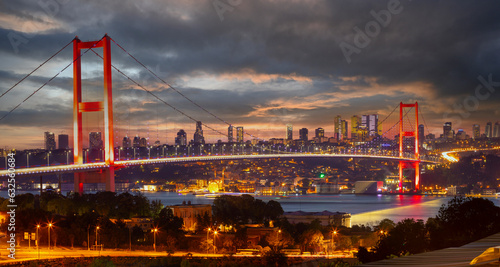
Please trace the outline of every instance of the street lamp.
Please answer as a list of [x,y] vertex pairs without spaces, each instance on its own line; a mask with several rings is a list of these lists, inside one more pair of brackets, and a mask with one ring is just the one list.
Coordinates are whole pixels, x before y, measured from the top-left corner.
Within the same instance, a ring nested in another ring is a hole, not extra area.
[[39,231],[40,226],[38,223],[36,231],[36,242],[38,253],[38,259],[40,259],[40,255],[39,242],[39,235],[38,231]]
[[216,252],[216,238],[217,232],[218,231],[214,230],[214,255]]
[[154,228],[154,250],[156,253],[156,234],[158,230],[157,228]]
[[50,150],[47,154],[47,166],[50,166],[50,156],[51,152]]
[[335,230],[333,230],[332,239],[332,253],[333,255],[334,247],[334,236],[337,235],[337,231]]
[[96,249],[97,249],[98,243],[98,230],[101,228],[98,226],[96,226],[96,242],[95,240],[96,245]]
[[29,169],[29,155],[32,153],[27,153],[27,166]]
[[48,226],[48,248],[50,251],[50,240],[51,242],[50,235],[50,228],[52,227],[52,223],[49,223]]
[[211,230],[211,228],[208,228],[207,233],[207,255],[209,252],[209,248],[208,243],[209,233]]

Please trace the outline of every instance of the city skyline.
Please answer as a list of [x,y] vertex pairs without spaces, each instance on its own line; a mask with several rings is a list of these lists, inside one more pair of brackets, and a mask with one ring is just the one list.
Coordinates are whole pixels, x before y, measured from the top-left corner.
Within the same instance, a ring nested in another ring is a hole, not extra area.
[[[439,3],[399,2],[389,10],[388,1],[375,1],[367,3],[319,2],[243,2],[222,11],[209,2],[122,2],[105,6],[93,1],[56,2],[52,5],[34,5],[26,1],[2,3],[0,10],[2,17],[0,53],[4,59],[0,64],[0,94],[4,93],[23,77],[78,35],[84,41],[97,40],[107,33],[148,67],[184,94],[232,125],[242,126],[246,132],[264,139],[284,137],[283,128],[290,123],[295,129],[308,128],[310,132],[319,127],[325,129],[325,136],[333,137],[335,115],[349,122],[352,115],[377,114],[381,120],[400,102],[418,102],[429,129],[425,130],[439,136],[444,122],[452,122],[454,129],[463,129],[472,136],[472,125],[479,124],[483,133],[487,122],[500,121],[499,96],[495,91],[500,74],[495,65],[498,61],[494,34],[500,21],[496,15],[499,8],[486,2]],[[2,129],[0,147],[21,148],[43,147],[43,133],[47,131],[72,135],[72,68],[63,72],[46,87],[0,122]],[[183,129],[192,137],[193,122],[155,100],[113,70],[115,125],[119,136],[148,136],[172,143],[178,130]],[[118,46],[112,45],[112,62],[172,104],[195,118],[225,134],[228,127],[189,103],[122,54]],[[4,115],[71,61],[72,50],[68,47],[50,63],[0,99],[0,116]],[[83,84],[88,90],[83,97],[96,100],[102,89],[102,73],[98,58],[90,53],[83,58],[82,72]],[[102,122],[93,114],[87,117],[86,132],[99,132]],[[203,126],[207,142],[228,138]],[[269,19],[254,21],[255,14]],[[365,44],[358,47],[356,42],[364,39]]]

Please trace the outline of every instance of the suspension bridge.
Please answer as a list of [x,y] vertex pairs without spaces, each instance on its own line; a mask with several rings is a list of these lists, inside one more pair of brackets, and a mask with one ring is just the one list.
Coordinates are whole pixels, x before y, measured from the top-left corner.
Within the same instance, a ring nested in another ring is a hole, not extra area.
[[[427,155],[421,155],[418,129],[419,123],[419,112],[418,103],[400,103],[377,125],[388,129],[383,133],[359,142],[353,142],[349,145],[315,144],[304,142],[295,145],[271,144],[266,142],[252,143],[232,143],[227,134],[213,126],[201,122],[205,128],[229,138],[227,143],[172,145],[147,146],[147,154],[137,152],[135,147],[119,146],[115,139],[116,130],[114,124],[112,70],[116,71],[137,87],[141,89],[158,102],[168,107],[190,120],[199,123],[198,119],[173,104],[168,102],[146,86],[138,82],[124,71],[111,63],[111,45],[115,44],[118,48],[163,84],[216,121],[230,127],[235,124],[228,122],[207,109],[167,82],[135,57],[109,36],[105,35],[101,40],[83,42],[77,37],[48,59],[1,95],[0,99],[71,44],[73,45],[73,60],[55,75],[25,99],[1,117],[0,122],[41,90],[61,73],[72,66],[73,72],[73,149],[68,150],[66,164],[51,165],[49,159],[46,166],[29,166],[29,154],[26,166],[18,166],[9,169],[6,156],[5,170],[0,170],[0,176],[9,176],[12,172],[17,176],[43,175],[67,173],[74,173],[74,192],[83,193],[83,183],[106,183],[106,191],[115,191],[115,171],[129,166],[148,164],[161,164],[186,162],[276,158],[360,158],[395,161],[399,163],[399,188],[402,193],[404,173],[406,169],[414,170],[414,189],[419,190],[420,164],[439,164],[440,158]],[[102,60],[104,81],[102,101],[86,102],[82,96],[82,59],[88,52],[92,52]],[[83,114],[101,112],[104,127],[103,148],[100,152],[102,156],[100,161],[92,162],[88,159],[89,150],[84,148],[84,130]],[[257,140],[263,140],[247,131],[243,134]],[[96,52],[95,48],[102,48],[102,55]],[[396,111],[399,106],[399,117],[395,119]],[[71,160],[69,160],[69,150],[72,154]],[[390,122],[394,118],[394,123]]]

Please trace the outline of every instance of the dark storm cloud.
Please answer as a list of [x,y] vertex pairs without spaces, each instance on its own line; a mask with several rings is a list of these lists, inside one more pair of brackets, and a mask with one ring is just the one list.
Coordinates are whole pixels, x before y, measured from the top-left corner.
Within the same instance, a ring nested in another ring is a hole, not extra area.
[[[431,116],[427,120],[443,121],[442,109],[451,108],[452,100],[459,102],[472,94],[479,83],[477,77],[492,75],[494,81],[500,81],[500,72],[497,67],[500,59],[499,17],[500,5],[493,1],[243,1],[231,11],[224,12],[222,21],[213,5],[213,1],[93,1],[54,1],[54,6],[40,5],[40,1],[7,1],[0,4],[0,12],[27,22],[25,26],[9,22],[0,27],[0,55],[19,58],[31,62],[42,62],[78,35],[82,41],[97,40],[106,33],[152,70],[202,106],[232,123],[260,123],[275,122],[268,116],[285,116],[284,120],[295,119],[296,123],[328,125],[338,113],[347,118],[355,114],[382,112],[404,100],[421,101],[423,108],[428,103]],[[166,101],[201,120],[216,123],[216,119],[204,113],[160,82],[113,44],[113,64]],[[113,71],[116,106],[118,113],[131,113],[125,108],[138,108],[130,116],[142,121],[150,121],[148,114],[157,112],[158,105],[144,104],[144,101],[157,101],[144,93],[137,93],[138,89],[119,73]],[[340,47],[343,42],[353,45],[357,27],[364,31],[367,23],[377,21],[372,14],[386,11],[389,3],[396,3],[402,11],[391,15],[390,22],[371,38],[369,44],[350,56],[352,61],[348,63]],[[28,67],[0,62],[0,94],[23,75],[16,69]],[[500,98],[498,92],[480,103],[478,110],[466,119],[480,119],[486,107],[494,107]],[[87,69],[87,83],[96,91],[100,82],[100,69]],[[71,91],[71,79],[62,77],[54,80],[51,86]],[[72,57],[71,46],[58,57],[61,69]],[[23,38],[16,54],[10,37],[14,34]],[[165,106],[169,119],[180,122],[182,116]],[[292,82],[282,77],[293,74],[311,81]],[[193,85],[193,80],[207,78],[216,85]],[[91,51],[84,56],[87,62],[96,63],[100,61]],[[250,79],[260,74],[277,75],[260,81]],[[376,90],[384,91],[384,87],[390,88],[390,93],[369,91],[375,84],[379,85]],[[33,83],[44,82],[48,77],[37,76],[32,79]],[[322,96],[329,101],[327,106],[316,103]],[[28,29],[41,29],[28,35],[22,32]],[[300,103],[311,100],[312,110]],[[441,100],[447,107],[437,108],[435,104]],[[232,78],[220,78],[225,74],[233,74]],[[346,95],[354,90],[360,90],[358,94]],[[345,81],[344,77],[362,77]],[[404,90],[404,86],[412,86],[413,90]],[[90,73],[97,75],[91,79]]]

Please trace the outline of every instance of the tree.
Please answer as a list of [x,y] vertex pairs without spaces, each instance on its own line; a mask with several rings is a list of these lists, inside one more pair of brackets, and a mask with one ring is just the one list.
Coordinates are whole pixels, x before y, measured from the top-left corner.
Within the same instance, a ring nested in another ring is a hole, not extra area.
[[424,252],[428,246],[428,240],[426,236],[427,231],[422,220],[406,219],[398,223],[386,236],[382,236],[375,250],[379,257],[384,258],[392,254],[399,256],[408,253],[414,254]]
[[441,247],[448,246],[459,246],[490,235],[500,231],[500,207],[497,207],[492,201],[482,198],[472,198],[456,197],[449,201],[447,205],[441,207],[435,221],[428,222],[430,229],[430,234],[433,246],[439,247],[439,242],[444,240],[446,242],[441,242]]

